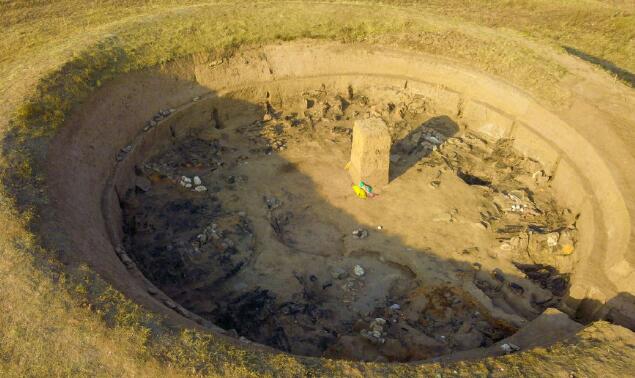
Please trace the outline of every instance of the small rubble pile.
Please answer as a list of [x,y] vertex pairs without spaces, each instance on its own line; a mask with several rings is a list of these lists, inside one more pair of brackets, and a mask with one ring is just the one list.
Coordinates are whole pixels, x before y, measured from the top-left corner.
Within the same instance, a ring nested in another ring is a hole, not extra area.
[[181,176],[179,183],[182,186],[187,189],[191,189],[196,192],[205,192],[207,191],[207,187],[203,185],[201,180],[199,176],[195,176],[192,178],[190,178],[186,176]]
[[365,229],[361,229],[361,228],[353,231],[352,234],[356,239],[362,239],[367,238],[369,234],[367,230]]
[[[551,291],[546,287],[537,287],[531,284],[526,280],[503,273],[500,269],[496,268],[490,272],[482,270],[478,271],[474,276],[473,281],[474,285],[490,298],[494,304],[508,313],[519,314],[526,318],[533,319],[548,307],[554,307],[558,305],[562,292]],[[553,276],[554,284],[559,280],[566,285],[567,280]]]
[[129,153],[133,150],[134,146],[132,145],[128,145],[119,150],[116,156],[116,161],[119,162],[124,160]]
[[171,108],[169,109],[163,109],[161,110],[152,117],[152,119],[147,121],[144,126],[143,131],[146,132],[153,128],[157,126],[159,122],[168,117],[176,111],[175,109]]
[[365,272],[365,270],[359,265],[355,265],[353,268],[353,272],[355,276],[360,277],[364,276]]
[[[132,252],[131,256],[143,272],[168,295],[172,293],[196,293],[192,288],[218,285],[236,274],[253,258],[255,242],[252,226],[246,216],[233,212],[224,212],[217,198],[196,196],[175,199],[172,193],[176,193],[173,184],[157,182],[150,191],[131,192],[124,203],[123,211],[125,220],[126,244]],[[180,181],[181,185],[190,184],[189,190],[193,185],[202,184],[201,178],[194,177],[188,181],[184,179]],[[143,206],[139,206],[135,196],[143,199]],[[184,296],[182,302],[185,306],[188,297]],[[171,199],[166,203],[166,197]]]
[[386,320],[382,318],[375,318],[370,324],[368,329],[363,329],[360,333],[363,337],[375,344],[383,344],[386,342],[384,328],[386,324]]
[[[182,181],[186,184],[188,183],[192,184],[192,188],[196,187],[193,182],[193,176],[199,176],[199,180],[206,172],[213,172],[224,166],[222,155],[226,150],[218,140],[208,141],[196,138],[188,138],[181,143],[178,149],[170,148],[157,155],[155,158],[151,159],[144,164],[144,170],[166,178],[173,181],[178,184]],[[187,179],[182,179],[184,175]]]
[[399,161],[401,155],[411,155],[415,154],[419,158],[429,155],[430,153],[434,151],[448,139],[449,137],[430,127],[424,127],[422,126],[405,138],[396,143],[394,150],[399,152],[401,154],[393,154],[392,157],[393,162]]
[[376,308],[373,313],[356,321],[352,328],[357,331],[358,335],[343,335],[330,347],[327,356],[332,354],[357,359],[379,361],[411,361],[425,359],[456,351],[467,350],[491,345],[514,332],[515,328],[499,321],[495,321],[484,314],[472,300],[458,289],[445,287],[417,288],[405,294],[401,304],[395,303]]
[[454,173],[468,185],[479,188],[484,206],[481,210],[480,225],[485,229],[496,233],[499,241],[499,251],[517,264],[554,266],[566,273],[572,269],[572,260],[566,258],[574,252],[577,241],[576,223],[578,215],[558,205],[550,194],[549,179],[540,163],[517,154],[514,150],[511,139],[501,139],[493,143],[476,135],[468,133],[462,136],[448,139],[443,146],[422,161],[421,165],[437,169],[441,172],[450,171]]

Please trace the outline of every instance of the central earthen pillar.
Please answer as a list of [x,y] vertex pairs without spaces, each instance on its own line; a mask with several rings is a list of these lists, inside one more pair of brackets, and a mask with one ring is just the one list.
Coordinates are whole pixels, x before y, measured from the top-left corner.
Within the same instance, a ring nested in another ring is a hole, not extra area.
[[377,188],[384,186],[389,183],[389,171],[391,139],[387,126],[384,121],[378,118],[373,118],[355,121],[353,129],[353,136],[351,156],[349,171],[354,184],[359,185],[360,181]]

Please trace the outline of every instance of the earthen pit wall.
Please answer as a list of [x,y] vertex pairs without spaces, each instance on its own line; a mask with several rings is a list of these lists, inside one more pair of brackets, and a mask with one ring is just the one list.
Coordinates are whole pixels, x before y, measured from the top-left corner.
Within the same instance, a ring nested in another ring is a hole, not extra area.
[[[240,87],[258,87],[286,85],[308,86],[300,81],[335,82],[344,88],[346,83],[354,86],[395,85],[427,96],[437,112],[461,116],[461,120],[471,128],[492,135],[516,137],[516,148],[553,168],[553,186],[562,201],[581,213],[578,223],[581,237],[574,256],[578,263],[572,280],[571,305],[575,307],[575,301],[591,296],[603,303],[622,291],[632,292],[633,284],[610,273],[614,265],[631,267],[625,258],[630,232],[630,220],[620,192],[605,164],[590,144],[573,129],[519,90],[487,76],[429,56],[372,48],[355,48],[333,44],[318,44],[292,43],[265,47],[258,51],[246,51],[250,64],[237,57],[218,67],[195,65],[194,72],[199,85],[222,94]],[[111,159],[103,162],[112,166],[112,187],[104,187],[102,207],[104,218],[103,228],[110,229],[111,240],[94,241],[101,247],[92,252],[100,254],[99,259],[115,259],[114,246],[122,236],[118,197],[134,186],[134,166],[153,149],[171,140],[173,129],[180,136],[188,130],[209,124],[212,108],[216,107],[223,117],[227,117],[226,101],[211,95],[198,102],[182,105],[177,112],[148,133],[141,133],[142,123],[128,125],[120,139],[135,140],[135,147],[123,162],[115,163],[114,156],[125,143],[109,145]],[[132,297],[146,303],[153,300],[137,291]],[[142,290],[147,283],[139,277],[136,282]],[[96,173],[104,170],[85,168]],[[267,59],[259,59],[263,51]],[[475,108],[464,114],[465,108]]]

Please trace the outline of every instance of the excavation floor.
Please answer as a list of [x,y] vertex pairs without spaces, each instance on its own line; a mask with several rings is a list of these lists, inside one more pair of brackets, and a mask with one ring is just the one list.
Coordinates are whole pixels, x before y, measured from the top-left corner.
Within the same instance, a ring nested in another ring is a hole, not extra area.
[[[517,155],[507,140],[492,141],[466,131],[450,117],[426,113],[425,105],[412,98],[372,99],[356,94],[333,94],[317,91],[306,95],[306,109],[300,113],[281,111],[263,103],[265,118],[258,112],[208,128],[157,153],[137,168],[137,188],[127,195],[124,205],[127,247],[138,266],[155,285],[186,308],[206,318],[246,342],[259,342],[294,354],[377,361],[404,361],[421,360],[463,350],[487,346],[510,335],[548,307],[557,307],[568,286],[568,258],[574,253],[576,240],[575,215],[558,206],[549,189],[549,178],[539,163]],[[391,182],[370,199],[356,198],[347,170],[353,120],[371,116],[382,117],[388,123],[394,144],[391,159]]]

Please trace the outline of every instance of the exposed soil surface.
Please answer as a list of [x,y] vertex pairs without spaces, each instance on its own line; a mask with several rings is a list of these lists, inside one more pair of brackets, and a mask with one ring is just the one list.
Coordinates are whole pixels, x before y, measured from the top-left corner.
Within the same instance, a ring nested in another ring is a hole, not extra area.
[[[350,90],[346,93],[330,93],[325,87],[301,94],[305,100],[301,109],[279,109],[265,100],[259,110],[234,120],[212,120],[208,128],[176,142],[137,167],[137,186],[124,199],[127,249],[143,273],[171,298],[247,342],[259,342],[294,354],[375,361],[414,361],[490,345],[508,336],[549,307],[557,307],[567,289],[577,237],[576,214],[558,205],[550,191],[550,177],[539,163],[516,154],[508,139],[493,140],[471,133],[450,116],[429,113],[425,100],[393,88],[367,95]],[[353,121],[369,117],[380,117],[388,124],[393,142],[391,157],[391,183],[370,199],[357,199],[345,168],[349,158]]]

